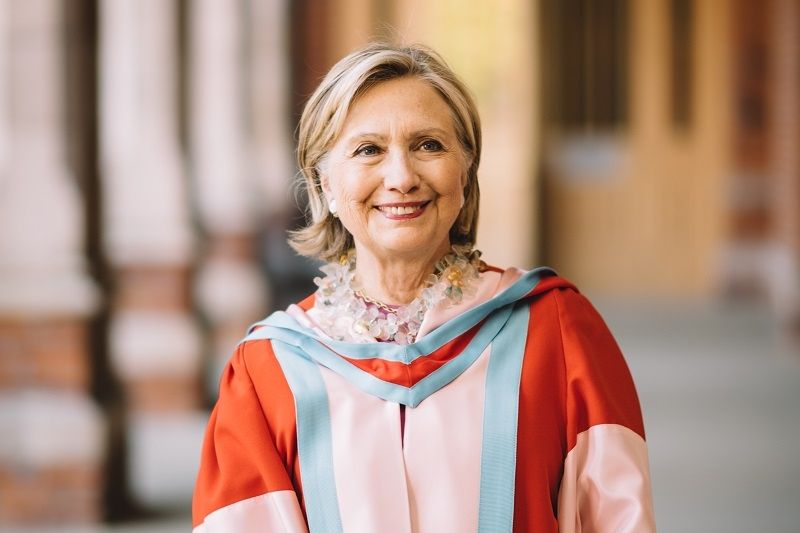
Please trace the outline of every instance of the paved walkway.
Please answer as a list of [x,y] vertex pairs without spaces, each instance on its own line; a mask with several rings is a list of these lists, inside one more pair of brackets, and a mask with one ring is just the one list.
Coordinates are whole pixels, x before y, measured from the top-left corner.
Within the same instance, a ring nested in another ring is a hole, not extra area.
[[797,533],[800,529],[800,347],[791,345],[776,332],[766,312],[729,306],[681,309],[652,309],[599,305],[620,343],[636,380],[644,411],[653,480],[657,525],[660,533],[722,532],[727,533]]

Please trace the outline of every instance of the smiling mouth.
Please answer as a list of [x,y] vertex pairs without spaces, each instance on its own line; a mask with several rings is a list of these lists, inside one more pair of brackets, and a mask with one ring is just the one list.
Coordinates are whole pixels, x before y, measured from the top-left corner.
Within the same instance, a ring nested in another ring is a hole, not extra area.
[[379,205],[375,207],[383,214],[389,218],[394,219],[403,219],[414,218],[420,215],[429,202],[425,201],[423,202],[410,202]]

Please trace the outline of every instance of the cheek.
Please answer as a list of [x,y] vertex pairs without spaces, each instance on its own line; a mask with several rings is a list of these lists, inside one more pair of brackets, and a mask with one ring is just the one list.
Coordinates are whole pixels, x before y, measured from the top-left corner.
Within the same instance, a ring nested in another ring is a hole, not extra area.
[[373,188],[370,187],[368,180],[361,175],[350,175],[344,172],[344,175],[336,176],[336,180],[331,180],[331,188],[334,195],[342,206],[363,203],[371,194]]
[[369,203],[368,200],[370,196],[369,192],[362,187],[351,187],[347,188],[343,188],[341,192],[340,201],[344,208],[351,211],[363,211]]
[[442,178],[439,182],[438,190],[439,194],[451,201],[457,203],[459,208],[463,204],[464,194],[464,187],[466,183],[465,170],[460,166],[449,167],[446,172],[442,174]]

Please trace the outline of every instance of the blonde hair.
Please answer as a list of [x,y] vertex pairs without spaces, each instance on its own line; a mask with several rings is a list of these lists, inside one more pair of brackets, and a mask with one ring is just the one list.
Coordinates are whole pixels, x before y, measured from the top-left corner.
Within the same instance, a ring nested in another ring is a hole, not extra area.
[[479,189],[477,175],[481,150],[481,131],[477,109],[466,87],[437,53],[422,45],[398,46],[382,43],[374,43],[348,55],[333,66],[306,103],[300,121],[298,131],[297,161],[301,174],[301,187],[305,188],[308,197],[307,226],[290,233],[289,243],[299,254],[327,261],[336,260],[354,246],[353,238],[338,219],[332,216],[325,201],[320,178],[320,168],[324,163],[325,156],[340,134],[350,108],[358,97],[376,84],[397,78],[413,76],[428,82],[442,97],[451,110],[456,133],[469,165],[464,193],[464,205],[450,231],[450,242],[454,245],[474,246],[479,208]]

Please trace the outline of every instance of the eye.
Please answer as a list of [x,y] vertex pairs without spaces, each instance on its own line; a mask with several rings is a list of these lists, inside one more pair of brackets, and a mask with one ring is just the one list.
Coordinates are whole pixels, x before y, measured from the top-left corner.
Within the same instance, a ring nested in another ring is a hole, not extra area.
[[442,144],[439,141],[430,139],[424,141],[420,144],[420,148],[424,151],[428,152],[432,152],[441,151],[443,148]]
[[380,154],[380,148],[373,144],[366,144],[357,148],[354,154],[355,155],[374,156]]

